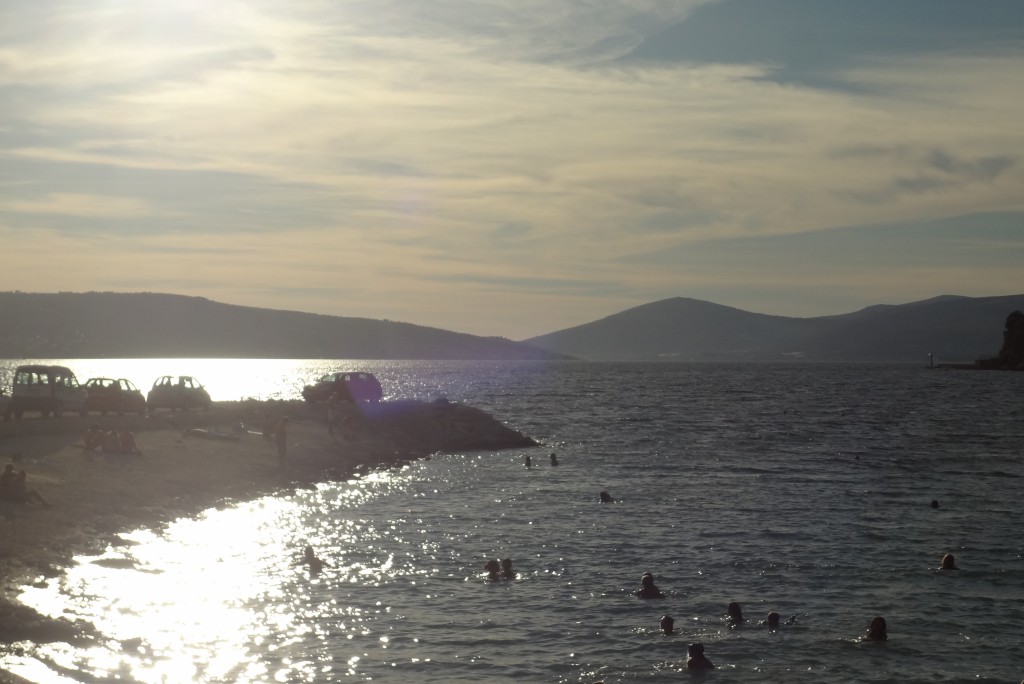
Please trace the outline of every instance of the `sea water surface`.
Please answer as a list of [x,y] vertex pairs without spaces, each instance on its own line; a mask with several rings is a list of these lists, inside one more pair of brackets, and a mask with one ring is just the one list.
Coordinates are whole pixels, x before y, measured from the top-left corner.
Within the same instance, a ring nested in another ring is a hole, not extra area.
[[[480,407],[545,444],[540,449],[441,455],[365,478],[262,499],[178,521],[165,531],[125,530],[130,544],[81,561],[49,585],[25,589],[24,600],[41,611],[91,621],[105,637],[93,646],[33,645],[1,659],[0,666],[42,682],[498,682],[660,682],[704,677],[708,682],[1018,682],[1024,678],[1024,534],[1022,526],[1024,374],[863,365],[528,362],[162,361],[158,371],[151,361],[66,361],[83,380],[92,375],[128,376],[144,389],[161,373],[189,373],[206,383],[215,399],[296,398],[303,383],[332,368],[365,368],[379,375],[388,397],[447,398]],[[716,670],[695,676],[682,666],[690,642],[703,642]],[[518,572],[517,581],[486,582],[483,563],[507,556]],[[889,622],[889,642],[865,644],[857,639],[877,614]],[[644,601],[632,595],[644,571],[652,572],[666,599]],[[300,561],[307,543],[330,565],[312,577]],[[722,619],[729,601],[739,602],[748,621],[733,629]],[[773,610],[796,622],[771,633],[759,623]],[[657,628],[661,615],[673,615],[677,631],[668,637]],[[960,570],[938,571],[940,557],[954,552]],[[599,504],[600,491],[610,492],[616,503]]]

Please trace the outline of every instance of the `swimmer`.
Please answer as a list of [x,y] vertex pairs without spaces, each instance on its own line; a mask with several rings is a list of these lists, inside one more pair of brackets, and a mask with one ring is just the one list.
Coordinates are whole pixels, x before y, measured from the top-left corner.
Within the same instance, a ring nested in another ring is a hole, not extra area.
[[879,616],[873,619],[865,634],[861,637],[861,641],[887,641],[887,625],[885,619]]
[[303,563],[308,566],[310,574],[319,574],[324,567],[325,563],[315,555],[314,549],[310,546],[305,546],[304,553]]
[[654,583],[654,579],[652,574],[648,572],[642,575],[641,582],[641,588],[635,592],[635,596],[646,599],[665,599],[664,594],[658,589]]
[[506,558],[501,561],[502,572],[501,573],[502,578],[508,580],[514,580],[517,578],[517,574],[512,567],[512,559]]
[[775,631],[779,628],[780,622],[780,616],[777,612],[773,611],[769,613],[768,612],[766,624],[771,631]]
[[552,452],[549,456],[551,465],[554,466],[558,466],[558,462],[557,458],[556,453]]
[[736,602],[729,602],[727,609],[727,613],[728,621],[731,626],[736,626],[745,621],[744,617],[743,617],[740,605]]
[[527,455],[525,458],[525,465],[528,469],[532,467],[532,460],[531,456]]
[[933,499],[931,502],[931,506],[934,510],[939,508],[939,504],[938,500]]
[[499,573],[501,567],[498,561],[493,559],[488,561],[484,566],[484,569],[488,571],[488,575],[487,579],[490,581],[497,581],[502,578]]
[[943,556],[941,560],[940,569],[945,570],[954,570],[958,569],[955,563],[955,558],[953,554],[948,553]]
[[685,664],[687,669],[711,669],[715,667],[713,663],[704,655],[704,646],[700,643],[696,643],[688,645],[688,656]]
[[602,491],[600,494],[600,499],[601,503],[614,503],[614,498],[606,491]]
[[659,624],[661,629],[664,634],[669,635],[673,633],[674,629],[674,619],[668,615],[664,615],[661,619]]

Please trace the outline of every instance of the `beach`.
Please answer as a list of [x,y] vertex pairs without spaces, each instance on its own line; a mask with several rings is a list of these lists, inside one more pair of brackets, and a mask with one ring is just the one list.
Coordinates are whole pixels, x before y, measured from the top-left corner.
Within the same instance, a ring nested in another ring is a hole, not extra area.
[[[19,587],[59,575],[76,554],[100,553],[109,546],[123,543],[117,533],[142,527],[153,528],[207,509],[324,481],[357,477],[374,468],[395,466],[433,453],[532,446],[537,443],[471,406],[450,402],[396,401],[343,409],[333,434],[328,431],[325,406],[295,401],[251,401],[217,402],[206,412],[159,412],[151,415],[97,416],[0,421],[0,462],[28,472],[28,488],[37,490],[48,504],[0,502],[0,642],[10,644],[21,641],[44,642],[88,639],[89,627],[45,618],[18,603]],[[91,426],[133,432],[141,454],[121,454],[85,449],[84,436]],[[264,421],[275,424],[287,417],[286,462],[282,463],[274,440],[263,437]]]

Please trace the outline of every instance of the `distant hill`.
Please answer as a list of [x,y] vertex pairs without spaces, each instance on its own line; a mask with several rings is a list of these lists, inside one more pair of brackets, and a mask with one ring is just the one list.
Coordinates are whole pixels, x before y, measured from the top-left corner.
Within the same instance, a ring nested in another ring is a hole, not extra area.
[[214,302],[207,299],[164,294],[74,293],[45,294],[10,292],[0,294],[0,358],[293,358],[410,359],[555,359],[558,354],[502,338],[477,336],[404,323],[237,306]]
[[671,359],[701,361],[752,361],[791,360],[863,362],[902,362],[927,363],[930,352],[937,361],[970,361],[996,355],[1001,346],[1005,320],[1013,310],[1024,310],[1024,295],[974,298],[948,295],[902,305],[876,305],[848,314],[807,318],[796,318],[759,314],[695,299],[672,298],[635,307],[597,321],[525,340],[528,344],[580,358],[598,360],[638,360]]

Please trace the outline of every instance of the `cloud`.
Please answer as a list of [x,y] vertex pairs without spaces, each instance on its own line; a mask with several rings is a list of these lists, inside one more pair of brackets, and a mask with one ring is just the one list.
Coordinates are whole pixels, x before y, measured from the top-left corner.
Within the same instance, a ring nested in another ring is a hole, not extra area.
[[108,218],[139,217],[148,215],[153,211],[149,205],[135,198],[92,195],[69,193],[52,193],[39,198],[27,199],[0,198],[0,212],[9,212],[15,214],[45,214],[77,217]]
[[649,36],[622,58],[626,61],[646,61],[760,65],[763,71],[758,77],[778,82],[860,93],[877,91],[881,86],[850,78],[848,72],[870,62],[927,54],[995,55],[1008,52],[1021,56],[1024,34],[1024,5],[1014,0],[992,0],[981,3],[958,0],[859,0],[855,2],[822,2],[818,0],[725,0],[700,6],[679,22]]
[[[756,259],[764,245],[841,226],[867,226],[1021,210],[1024,93],[1016,87],[1023,60],[1002,37],[991,13],[1015,11],[999,0],[967,23],[959,48],[935,52],[951,34],[941,21],[947,0],[904,48],[867,30],[885,28],[881,3],[778,3],[569,2],[357,1],[350,2],[136,3],[114,0],[100,5],[5,3],[0,9],[0,230],[13,257],[38,254],[74,233],[79,255],[114,254],[109,270],[67,263],[60,290],[116,289],[118,283],[173,283],[177,291],[250,304],[423,322],[481,333],[526,337],[640,302],[638,296],[747,291],[782,278]],[[835,59],[814,64],[820,44],[786,53],[769,39],[775,26],[786,43],[816,25],[840,32]],[[666,36],[707,36],[659,59],[638,59],[664,29]],[[51,290],[55,279],[26,270],[0,273],[0,287]],[[689,269],[651,269],[647,254],[678,254]],[[800,73],[811,68],[850,87],[822,89]],[[763,18],[762,35],[744,47],[749,17]],[[817,253],[824,273],[839,254]],[[706,255],[706,265],[685,261],[689,253]],[[867,246],[878,237],[858,231]]]

